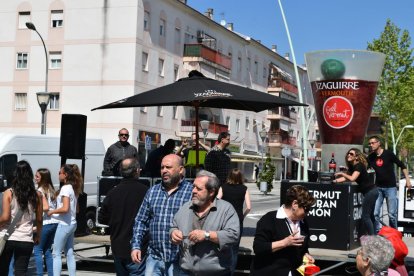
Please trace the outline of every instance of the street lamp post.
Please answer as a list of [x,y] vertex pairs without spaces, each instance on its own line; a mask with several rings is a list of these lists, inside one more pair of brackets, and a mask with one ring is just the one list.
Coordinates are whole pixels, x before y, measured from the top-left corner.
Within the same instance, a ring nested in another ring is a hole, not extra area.
[[206,137],[207,135],[210,122],[207,120],[204,120],[200,121],[200,123],[203,133],[204,144],[206,144]]
[[38,103],[41,109],[42,116],[41,125],[41,133],[42,135],[46,134],[46,119],[45,112],[49,103],[50,99],[50,97],[49,93],[42,92],[38,92],[37,94],[36,92]]
[[396,140],[394,142],[394,134],[392,130],[393,147],[393,152],[396,156],[396,151],[398,143],[401,137],[401,136],[405,129],[413,129],[414,127],[414,125],[405,125],[401,130]]
[[263,171],[264,161],[264,145],[267,134],[267,133],[266,129],[262,129],[259,133],[260,136],[262,140],[262,162],[261,167],[262,165],[262,169]]
[[309,143],[311,146],[312,153],[310,157],[311,157],[311,170],[313,170],[313,159],[315,158],[314,153],[314,147],[316,140],[314,139],[309,139],[309,141],[308,139]]
[[27,28],[36,32],[40,38],[42,42],[44,48],[45,56],[46,71],[45,74],[45,90],[46,91],[37,93],[37,99],[42,113],[41,134],[46,134],[46,109],[50,99],[50,95],[48,93],[48,76],[49,66],[47,49],[44,41],[42,37],[32,22],[26,22],[26,26]]

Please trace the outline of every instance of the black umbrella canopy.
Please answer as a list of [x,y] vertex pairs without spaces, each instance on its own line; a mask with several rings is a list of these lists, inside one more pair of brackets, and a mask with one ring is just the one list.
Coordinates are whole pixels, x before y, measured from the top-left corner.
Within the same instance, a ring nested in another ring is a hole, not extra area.
[[208,78],[204,76],[198,71],[191,71],[189,77],[180,79],[174,83],[154,89],[92,109],[91,110],[117,108],[154,106],[185,106],[206,107],[244,110],[257,112],[281,106],[307,106],[298,102],[274,96],[267,93],[236,85]]
[[154,106],[193,106],[195,110],[196,156],[196,168],[199,164],[199,157],[198,144],[199,136],[197,131],[199,123],[198,113],[199,107],[206,107],[244,110],[257,112],[281,106],[307,106],[298,102],[274,96],[266,93],[236,85],[207,78],[200,72],[194,70],[189,73],[189,77],[180,79],[174,83],[154,89],[123,99],[93,109],[91,110],[118,108]]

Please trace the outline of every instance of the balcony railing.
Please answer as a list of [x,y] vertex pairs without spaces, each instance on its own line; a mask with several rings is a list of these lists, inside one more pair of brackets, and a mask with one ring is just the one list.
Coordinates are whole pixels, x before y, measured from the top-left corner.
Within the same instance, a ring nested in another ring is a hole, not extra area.
[[[222,132],[226,132],[228,131],[228,127],[227,125],[219,124],[214,122],[210,122],[209,124],[208,133],[211,133],[218,134]],[[193,120],[181,120],[181,131],[186,132],[194,132],[196,122]],[[198,131],[200,132],[202,131],[201,126],[199,126]]]
[[184,57],[200,57],[204,59],[222,66],[227,69],[231,70],[232,66],[232,63],[231,58],[220,53],[202,44],[185,44],[184,47]]
[[278,144],[283,144],[287,145],[296,146],[296,137],[290,136],[284,132],[280,131],[277,131],[273,132],[269,132],[268,134],[269,140],[269,144],[275,143]]
[[298,89],[296,85],[290,83],[280,78],[271,78],[269,81],[269,82],[268,86],[272,88],[280,88],[285,91],[291,92],[296,94],[298,93]]

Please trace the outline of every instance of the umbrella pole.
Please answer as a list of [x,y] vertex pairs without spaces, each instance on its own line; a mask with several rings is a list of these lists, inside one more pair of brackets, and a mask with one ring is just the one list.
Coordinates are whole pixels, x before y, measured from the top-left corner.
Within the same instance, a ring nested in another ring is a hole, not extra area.
[[194,106],[195,108],[195,123],[196,145],[196,171],[198,171],[199,167],[199,130],[198,132],[199,124],[199,106],[197,102]]

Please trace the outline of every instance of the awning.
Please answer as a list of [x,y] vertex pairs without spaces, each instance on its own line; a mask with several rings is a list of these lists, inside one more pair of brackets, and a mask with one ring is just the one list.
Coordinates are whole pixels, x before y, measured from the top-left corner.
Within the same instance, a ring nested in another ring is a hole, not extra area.
[[[261,162],[262,160],[262,156],[260,155],[253,155],[236,153],[232,153],[231,156],[231,162],[247,162],[254,163]],[[271,157],[271,160],[275,161],[280,160],[284,160],[283,158],[273,157]],[[264,160],[268,157],[264,156],[263,155],[263,160]]]

